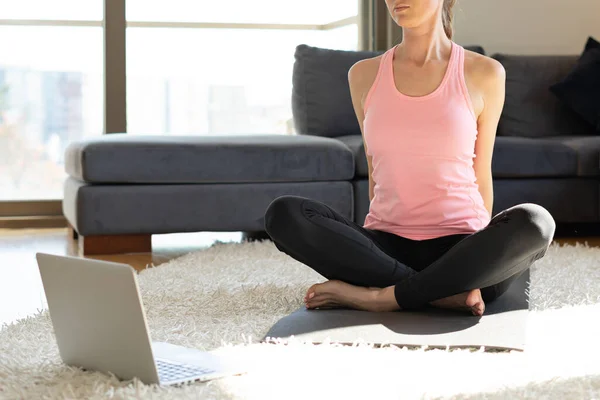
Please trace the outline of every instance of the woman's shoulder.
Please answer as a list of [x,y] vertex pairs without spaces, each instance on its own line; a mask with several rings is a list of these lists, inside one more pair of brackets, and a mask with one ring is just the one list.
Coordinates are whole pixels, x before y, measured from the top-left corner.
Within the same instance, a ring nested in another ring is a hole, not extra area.
[[502,64],[498,61],[490,57],[465,49],[464,63],[465,73],[469,79],[471,81],[484,86],[500,82],[505,80],[506,73]]
[[360,60],[353,64],[350,68],[348,74],[348,78],[351,84],[354,82],[358,84],[374,80],[376,76],[379,69],[380,64],[384,54],[381,54],[376,56]]

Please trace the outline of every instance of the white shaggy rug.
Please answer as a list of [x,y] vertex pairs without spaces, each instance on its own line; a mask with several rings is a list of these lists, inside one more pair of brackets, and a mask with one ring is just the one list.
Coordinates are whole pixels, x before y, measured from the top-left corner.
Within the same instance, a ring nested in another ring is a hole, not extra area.
[[143,385],[139,381],[122,382],[99,373],[85,372],[61,364],[47,311],[0,329],[0,399],[80,398],[149,399],[177,398],[239,399],[350,399],[474,398],[587,399],[600,397],[600,250],[582,245],[561,247],[552,245],[544,258],[532,267],[527,347],[525,352],[489,352],[484,349],[445,350],[420,348],[412,349],[385,346],[380,348],[360,343],[350,346],[330,344],[317,345],[298,343],[257,343],[277,320],[302,306],[302,298],[308,286],[324,279],[309,268],[282,253],[269,241],[244,243],[220,243],[140,273],[139,280],[153,339],[217,352],[237,357],[251,366],[251,371],[245,375],[178,387],[161,387]]

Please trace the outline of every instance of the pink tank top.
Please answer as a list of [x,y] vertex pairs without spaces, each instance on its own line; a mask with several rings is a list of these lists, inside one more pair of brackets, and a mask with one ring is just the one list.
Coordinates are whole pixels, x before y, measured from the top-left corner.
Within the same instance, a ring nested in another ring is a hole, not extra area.
[[415,97],[405,95],[396,89],[392,62],[397,45],[383,54],[375,81],[365,100],[364,137],[373,166],[374,194],[363,227],[384,231],[415,240],[421,240],[456,234],[470,234],[482,229],[489,223],[490,217],[479,191],[473,166],[475,141],[478,133],[476,119],[464,79],[464,48],[453,42],[448,68],[440,86],[428,95]]

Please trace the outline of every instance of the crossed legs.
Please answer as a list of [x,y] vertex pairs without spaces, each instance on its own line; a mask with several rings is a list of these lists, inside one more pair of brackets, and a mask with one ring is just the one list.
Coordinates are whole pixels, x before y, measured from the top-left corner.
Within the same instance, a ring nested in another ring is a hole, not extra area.
[[492,301],[506,291],[512,282],[536,260],[544,255],[554,235],[555,223],[548,211],[536,204],[522,204],[503,211],[495,216],[486,228],[471,235],[455,235],[424,241],[413,241],[385,232],[366,229],[346,218],[323,203],[303,197],[287,195],[277,198],[269,206],[265,214],[265,229],[279,250],[312,268],[326,278],[365,288],[383,288],[394,286],[395,299],[400,309],[418,309],[432,302],[480,289],[484,301]]

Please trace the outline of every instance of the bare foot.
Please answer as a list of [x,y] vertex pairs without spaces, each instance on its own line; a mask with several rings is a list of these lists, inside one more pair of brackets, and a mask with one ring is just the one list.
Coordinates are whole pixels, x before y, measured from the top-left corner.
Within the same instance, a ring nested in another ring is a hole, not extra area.
[[447,308],[461,310],[470,312],[474,315],[479,316],[483,315],[485,308],[485,304],[482,298],[480,289],[475,289],[470,291],[448,297],[430,302],[431,305],[441,308]]
[[308,290],[305,296],[304,300],[306,308],[310,309],[321,308],[319,309],[330,308],[349,308],[368,311],[376,311],[374,298],[379,289],[356,286],[337,280],[331,280],[323,283],[312,285]]

